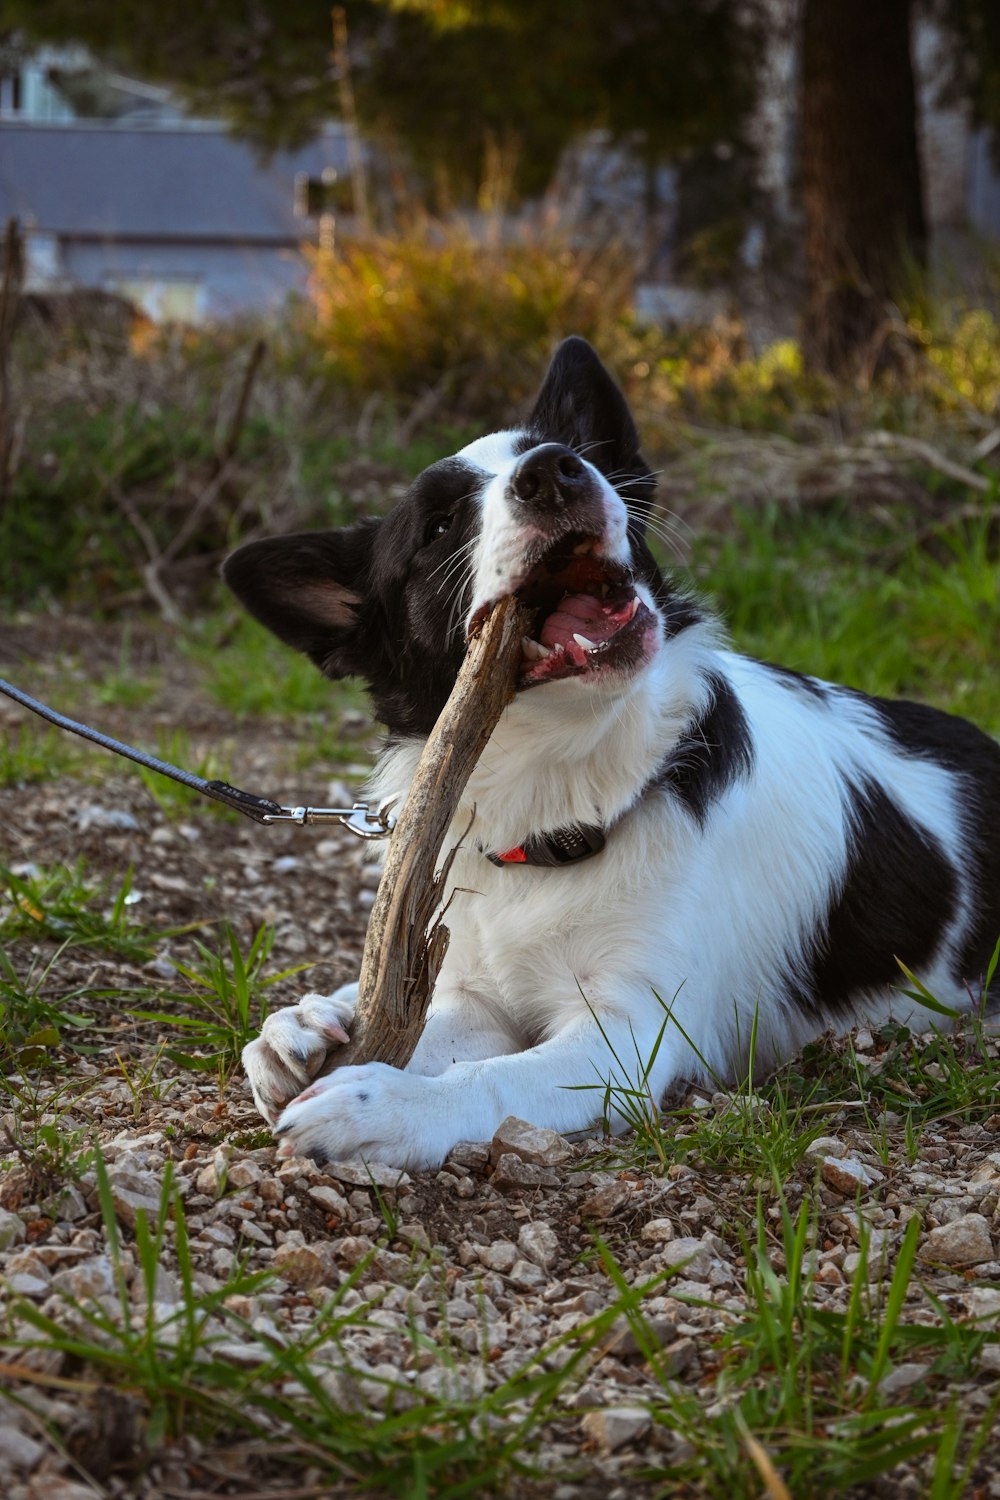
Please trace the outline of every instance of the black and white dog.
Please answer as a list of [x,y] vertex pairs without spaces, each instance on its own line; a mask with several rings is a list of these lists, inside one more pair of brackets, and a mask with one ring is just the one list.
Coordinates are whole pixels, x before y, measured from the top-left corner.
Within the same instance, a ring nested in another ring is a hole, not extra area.
[[421,1042],[405,1072],[376,1063],[317,1073],[348,1035],[356,986],[275,1012],[242,1054],[257,1105],[282,1139],[282,1152],[334,1159],[360,1155],[408,1167],[436,1165],[459,1139],[485,1139],[511,1113],[564,1132],[586,1127],[600,1112],[606,1080],[626,1086],[650,1056],[671,1009],[647,1084],[656,1098],[674,1078],[737,1073],[757,1013],[757,1058],[780,1060],[823,1031],[865,1018],[928,1017],[900,993],[899,957],[945,1002],[967,1008],[979,994],[1000,926],[1000,746],[967,722],[914,703],[879,700],[731,652],[703,608],[665,581],[643,537],[654,488],[626,402],[588,343],[572,338],[559,347],[525,428],[483,437],[424,471],[390,515],[336,531],[251,542],[228,559],[224,577],[252,614],[332,677],[363,677],[389,736],[370,788],[376,797],[405,791],[464,654],[467,624],[496,600],[516,591],[537,611],[533,637],[525,640],[519,687],[475,770],[453,830],[456,840],[472,822],[452,869],[451,941]]

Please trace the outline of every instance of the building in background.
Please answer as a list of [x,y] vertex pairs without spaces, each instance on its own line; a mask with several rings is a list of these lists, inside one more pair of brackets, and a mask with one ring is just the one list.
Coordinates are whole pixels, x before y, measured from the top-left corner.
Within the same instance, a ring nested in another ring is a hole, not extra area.
[[296,183],[347,172],[347,132],[333,124],[312,145],[263,160],[219,123],[183,117],[166,90],[149,87],[95,68],[80,49],[44,49],[0,75],[0,222],[18,217],[25,233],[28,290],[54,290],[83,286],[126,295],[152,317],[194,321],[274,308],[290,293],[305,291],[307,267],[300,252],[303,241],[316,238],[317,223],[296,213]]

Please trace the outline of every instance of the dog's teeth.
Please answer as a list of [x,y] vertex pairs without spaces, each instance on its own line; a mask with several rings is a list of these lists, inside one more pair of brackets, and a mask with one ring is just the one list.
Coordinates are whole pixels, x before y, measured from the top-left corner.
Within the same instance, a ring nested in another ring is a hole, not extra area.
[[573,547],[573,555],[578,556],[586,554],[593,550],[593,543],[590,541],[584,541]]
[[522,639],[522,649],[524,654],[528,659],[536,661],[545,660],[552,652],[539,642],[525,635]]
[[597,644],[582,634],[574,633],[574,640],[582,649],[589,651],[597,650]]
[[633,596],[631,601],[624,614],[624,618],[625,624],[629,622],[635,617],[640,603],[638,596]]

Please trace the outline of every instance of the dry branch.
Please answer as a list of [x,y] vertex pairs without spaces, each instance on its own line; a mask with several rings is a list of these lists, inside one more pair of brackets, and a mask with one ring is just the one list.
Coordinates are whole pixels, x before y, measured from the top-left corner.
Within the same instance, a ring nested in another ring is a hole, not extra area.
[[879,430],[870,434],[869,441],[876,446],[889,448],[896,447],[917,457],[930,467],[978,492],[987,493],[993,488],[994,481],[953,460],[926,441],[904,434]]
[[334,1065],[379,1061],[404,1068],[420,1036],[433,985],[447,947],[447,931],[438,915],[452,855],[438,871],[438,855],[472,771],[504,709],[513,697],[522,641],[531,617],[516,598],[507,598],[496,607],[470,645],[451,694],[429,738],[394,831],[367,932],[351,1045],[334,1053]]

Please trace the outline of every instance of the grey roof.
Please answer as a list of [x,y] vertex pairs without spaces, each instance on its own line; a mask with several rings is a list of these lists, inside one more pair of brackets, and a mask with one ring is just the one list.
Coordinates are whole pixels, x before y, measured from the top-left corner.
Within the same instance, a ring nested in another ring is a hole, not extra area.
[[204,124],[163,127],[91,124],[47,124],[0,121],[0,222],[17,215],[27,226],[66,237],[299,242],[307,226],[293,214],[293,185],[297,172],[318,175],[326,165],[346,170],[346,144],[343,129],[331,126],[318,141],[294,153],[278,153],[268,161],[259,160],[250,146],[227,135],[220,125]]

